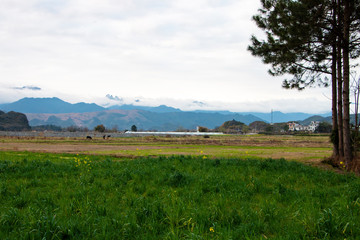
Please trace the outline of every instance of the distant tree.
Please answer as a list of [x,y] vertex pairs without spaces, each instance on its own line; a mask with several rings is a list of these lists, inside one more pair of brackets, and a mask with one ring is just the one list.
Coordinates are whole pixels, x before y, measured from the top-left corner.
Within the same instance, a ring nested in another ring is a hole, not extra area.
[[262,121],[254,121],[256,122],[252,122],[249,126],[251,131],[258,133],[259,132],[265,132],[266,129],[270,124],[267,123]]
[[106,129],[104,125],[102,124],[98,125],[94,128],[95,131],[100,132],[105,132]]
[[86,127],[82,127],[74,125],[64,128],[65,131],[72,132],[87,132],[90,130]]
[[358,132],[359,130],[359,121],[358,117],[359,111],[360,90],[360,76],[358,79],[356,76],[356,72],[353,77],[352,75],[353,80],[352,81],[351,90],[353,93],[354,102],[354,106],[355,122],[354,121],[355,131]]
[[44,130],[49,131],[62,131],[62,128],[60,126],[52,125],[41,125],[37,126],[31,127],[32,130],[39,131],[46,131]]
[[330,123],[326,122],[323,122],[319,123],[319,124],[315,131],[317,133],[331,133],[332,131],[332,125]]
[[180,126],[174,131],[179,132],[188,132],[189,130],[181,126]]
[[198,129],[199,132],[209,132],[209,129],[205,127],[199,126]]
[[265,128],[265,132],[268,134],[272,134],[274,131],[274,126],[273,125],[269,125]]
[[246,125],[245,124],[242,128],[242,132],[246,134],[247,133],[250,131],[250,127]]
[[284,133],[288,131],[289,130],[289,126],[288,123],[274,123],[274,132],[277,133]]
[[118,130],[118,126],[116,125],[114,125],[111,130],[113,132],[117,132]]
[[131,127],[131,131],[136,132],[137,132],[137,126],[136,125],[132,125]]
[[70,132],[76,132],[78,129],[78,127],[74,125],[72,126],[70,126],[64,129],[67,131]]

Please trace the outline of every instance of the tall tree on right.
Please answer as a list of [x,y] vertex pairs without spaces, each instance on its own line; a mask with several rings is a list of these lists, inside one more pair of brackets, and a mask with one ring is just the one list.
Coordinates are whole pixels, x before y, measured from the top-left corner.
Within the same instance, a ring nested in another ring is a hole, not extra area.
[[351,167],[353,157],[350,130],[350,103],[349,98],[350,60],[359,57],[360,40],[359,36],[360,12],[360,0],[261,0],[262,6],[258,14],[253,17],[258,26],[265,32],[267,40],[259,40],[253,35],[251,39],[252,43],[248,49],[256,56],[261,57],[265,64],[271,64],[270,74],[275,76],[284,75],[290,75],[294,78],[284,80],[283,87],[301,90],[312,85],[326,86],[331,85],[333,89],[332,94],[333,133],[334,153],[334,159],[338,161],[345,161],[348,167]]

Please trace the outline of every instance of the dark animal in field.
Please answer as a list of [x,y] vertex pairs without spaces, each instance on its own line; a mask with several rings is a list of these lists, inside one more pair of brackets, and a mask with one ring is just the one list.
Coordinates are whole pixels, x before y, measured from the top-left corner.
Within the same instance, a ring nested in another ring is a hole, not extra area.
[[88,136],[85,138],[91,140],[93,138],[90,136]]
[[103,135],[103,139],[106,139],[106,135]]
[[103,139],[109,139],[111,136],[112,135],[103,135]]
[[107,138],[110,138],[111,136],[112,135],[107,135]]

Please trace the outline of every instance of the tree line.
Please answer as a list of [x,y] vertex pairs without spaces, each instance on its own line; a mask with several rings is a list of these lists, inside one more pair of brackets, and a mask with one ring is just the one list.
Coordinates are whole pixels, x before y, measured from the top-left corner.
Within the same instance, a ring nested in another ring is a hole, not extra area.
[[[301,133],[299,134],[307,133],[311,133],[313,132],[308,130],[292,131],[289,128],[289,122],[275,123],[271,124],[263,121],[255,121],[247,125],[239,121],[234,120],[224,122],[222,125],[213,129],[209,129],[201,126],[197,128],[199,132],[221,132],[227,134],[245,134],[249,133],[270,134],[294,134]],[[317,133],[331,133],[332,127],[330,123],[324,121],[319,123],[314,132]]]
[[[332,129],[333,155],[332,159],[334,163],[344,162],[348,169],[356,169],[356,148],[355,139],[359,128],[352,129],[350,123],[350,71],[357,66],[352,62],[360,56],[360,36],[359,32],[360,24],[360,0],[261,0],[262,6],[253,18],[259,28],[265,32],[265,39],[259,39],[255,36],[251,36],[251,43],[247,49],[255,56],[260,57],[264,63],[270,65],[269,73],[274,76],[291,76],[283,81],[284,88],[301,90],[314,85],[332,87]],[[356,134],[351,134],[353,129]]]

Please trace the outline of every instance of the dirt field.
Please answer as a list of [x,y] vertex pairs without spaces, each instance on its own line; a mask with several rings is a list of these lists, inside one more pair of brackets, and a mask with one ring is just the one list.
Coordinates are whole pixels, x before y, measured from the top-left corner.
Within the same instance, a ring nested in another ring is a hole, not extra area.
[[328,136],[264,136],[260,135],[246,136],[243,135],[239,136],[213,136],[206,138],[197,136],[185,137],[157,137],[159,136],[111,138],[109,139],[96,138],[89,140],[82,138],[28,137],[0,137],[0,151],[25,151],[38,152],[61,153],[100,154],[122,157],[130,157],[179,154],[186,155],[205,155],[208,157],[241,157],[284,158],[290,160],[294,160],[316,164],[320,163],[323,159],[331,155],[331,147]]
[[328,136],[288,136],[240,135],[212,136],[208,138],[197,136],[192,136],[176,137],[172,136],[161,137],[157,136],[135,137],[116,137],[108,139],[104,139],[100,137],[88,140],[83,137],[18,137],[0,136],[0,151],[20,151],[38,152],[55,153],[86,154],[94,154],[109,155],[121,158],[133,158],[145,156],[172,155],[198,155],[210,158],[219,157],[242,158],[253,157],[278,159],[283,158],[290,160],[298,161],[325,169],[342,172],[327,165],[321,162],[332,155],[332,147]]

